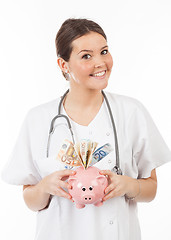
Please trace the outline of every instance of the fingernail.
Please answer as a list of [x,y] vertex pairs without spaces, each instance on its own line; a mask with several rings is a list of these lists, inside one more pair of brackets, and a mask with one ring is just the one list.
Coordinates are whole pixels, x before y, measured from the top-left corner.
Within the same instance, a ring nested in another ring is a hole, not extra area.
[[106,193],[110,192],[109,191],[108,187],[106,187],[105,192]]

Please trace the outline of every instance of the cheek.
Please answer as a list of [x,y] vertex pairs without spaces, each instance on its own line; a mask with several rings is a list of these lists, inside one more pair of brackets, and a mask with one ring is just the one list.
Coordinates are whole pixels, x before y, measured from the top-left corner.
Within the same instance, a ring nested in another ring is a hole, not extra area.
[[112,69],[113,65],[113,59],[111,55],[110,54],[106,60],[106,63],[109,69]]
[[85,64],[81,63],[75,63],[74,66],[71,66],[71,70],[75,77],[85,76],[83,75],[87,76],[87,74],[92,72],[92,64],[88,63],[83,63]]
[[91,73],[92,72],[92,68],[93,68],[91,63],[83,63],[85,64],[80,64],[79,67],[79,71],[81,74],[88,75],[86,74],[90,72]]

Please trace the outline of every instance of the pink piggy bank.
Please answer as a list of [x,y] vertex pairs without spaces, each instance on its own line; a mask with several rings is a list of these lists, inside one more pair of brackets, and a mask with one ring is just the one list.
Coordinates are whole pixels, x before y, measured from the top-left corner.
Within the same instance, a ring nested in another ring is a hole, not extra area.
[[96,206],[100,206],[103,204],[102,199],[105,196],[104,191],[108,184],[107,178],[103,175],[100,175],[99,171],[101,171],[97,168],[92,166],[86,169],[86,170],[82,167],[80,167],[76,169],[76,173],[74,176],[70,176],[68,179],[69,184],[73,187],[69,191],[69,192],[73,199],[76,204],[77,209],[78,208],[84,208],[86,203],[87,204],[93,204]]

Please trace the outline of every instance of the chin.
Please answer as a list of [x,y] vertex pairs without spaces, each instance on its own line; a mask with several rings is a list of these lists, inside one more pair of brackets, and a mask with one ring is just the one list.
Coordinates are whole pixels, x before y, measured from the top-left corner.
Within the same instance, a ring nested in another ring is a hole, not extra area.
[[91,86],[90,89],[95,90],[101,90],[105,89],[108,85],[108,82],[104,84],[100,84],[97,86]]
[[100,91],[101,90],[105,89],[108,85],[108,81],[104,81],[106,82],[100,83],[99,83],[97,87]]

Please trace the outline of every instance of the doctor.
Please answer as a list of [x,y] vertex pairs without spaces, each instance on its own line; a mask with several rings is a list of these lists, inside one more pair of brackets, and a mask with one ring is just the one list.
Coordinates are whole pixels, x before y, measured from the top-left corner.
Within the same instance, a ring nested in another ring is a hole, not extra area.
[[[157,181],[155,168],[171,160],[171,154],[148,113],[141,103],[134,99],[106,92],[116,123],[118,137],[121,167],[123,175],[118,175],[112,171],[116,160],[113,152],[95,165],[101,169],[101,174],[107,175],[109,184],[105,191],[104,204],[100,208],[88,205],[83,209],[76,209],[67,190],[72,187],[65,181],[70,175],[75,175],[74,170],[68,170],[55,161],[56,155],[59,150],[64,139],[71,139],[63,119],[56,121],[55,133],[51,142],[49,158],[46,158],[46,149],[50,122],[56,114],[60,98],[49,103],[36,107],[29,112],[23,124],[20,134],[9,163],[3,173],[4,180],[10,183],[24,185],[23,194],[26,205],[32,210],[38,212],[36,240],[62,240],[75,239],[104,240],[108,239],[119,240],[141,240],[139,223],[137,217],[137,202],[150,202],[156,197]],[[106,105],[101,91],[107,87],[113,64],[105,33],[99,25],[92,21],[85,19],[68,19],[62,25],[56,36],[57,62],[65,78],[69,81],[70,87],[62,105],[62,113],[69,117],[76,141],[86,138],[98,142],[100,146],[106,143],[114,145],[113,132]]]

